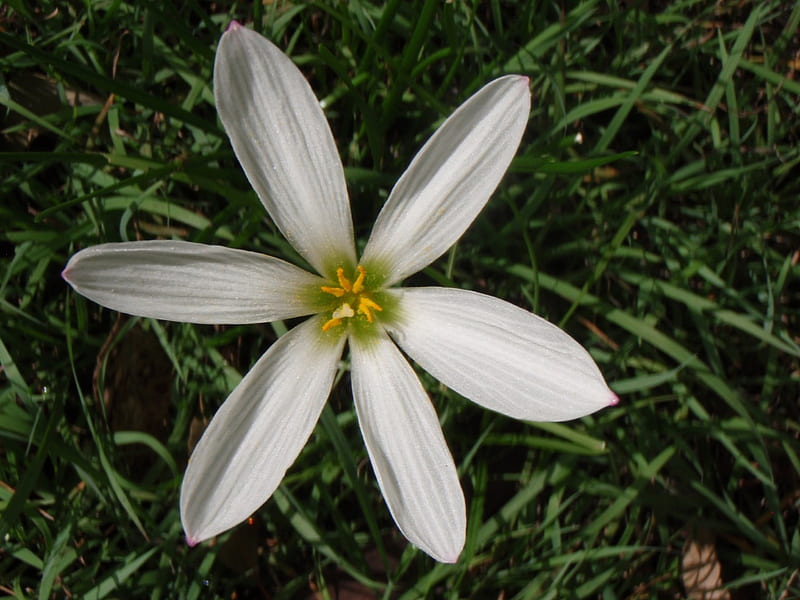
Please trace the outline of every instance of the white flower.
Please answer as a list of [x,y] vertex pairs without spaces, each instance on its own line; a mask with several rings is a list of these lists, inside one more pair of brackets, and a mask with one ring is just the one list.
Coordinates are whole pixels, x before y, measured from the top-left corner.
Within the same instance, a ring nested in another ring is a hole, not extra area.
[[501,300],[470,291],[432,287],[404,289],[390,287],[437,259],[460,237],[486,203],[517,150],[530,110],[529,81],[523,76],[506,76],[489,83],[458,108],[428,141],[399,180],[378,217],[361,259],[357,259],[344,173],[330,129],[310,86],[289,58],[261,36],[234,22],[222,37],[215,60],[214,89],[218,111],[242,167],[275,224],[319,275],[314,275],[276,258],[239,250],[179,241],[152,241],[98,245],[73,255],[62,275],[77,292],[109,308],[135,315],[194,323],[245,324],[312,315],[270,347],[221,406],[193,453],[181,488],[181,517],[191,545],[240,524],[269,498],[309,438],[329,394],[346,341],[350,348],[352,387],[359,424],[379,484],[395,522],[409,541],[439,561],[456,562],[463,546],[466,528],[465,505],[456,470],[429,398],[401,350],[450,388],[478,404],[518,419],[550,422],[577,418],[617,402],[590,355],[568,335],[545,320]]

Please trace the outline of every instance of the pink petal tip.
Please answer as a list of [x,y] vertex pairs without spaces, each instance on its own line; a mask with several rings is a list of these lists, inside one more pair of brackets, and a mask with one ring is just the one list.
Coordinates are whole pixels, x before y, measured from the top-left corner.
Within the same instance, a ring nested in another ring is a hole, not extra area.
[[185,540],[187,544],[190,548],[194,547],[200,543],[199,539],[192,538],[191,536],[187,534],[185,538]]
[[609,406],[615,406],[619,404],[620,400],[618,396],[614,393],[612,391],[611,398],[609,404]]
[[229,32],[236,31],[241,28],[242,28],[242,26],[238,21],[234,20],[232,20],[229,24],[225,32]]

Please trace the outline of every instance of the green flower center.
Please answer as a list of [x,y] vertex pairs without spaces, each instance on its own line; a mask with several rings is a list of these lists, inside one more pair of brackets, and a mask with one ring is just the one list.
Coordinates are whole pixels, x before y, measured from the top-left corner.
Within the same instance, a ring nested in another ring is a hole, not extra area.
[[376,302],[365,287],[366,270],[359,264],[354,282],[345,276],[343,267],[338,268],[336,272],[339,286],[321,286],[321,291],[336,298],[335,308],[331,311],[331,317],[322,325],[322,331],[327,331],[344,323],[344,319],[349,319],[353,318],[370,323],[374,323],[375,313],[383,311],[383,307]]

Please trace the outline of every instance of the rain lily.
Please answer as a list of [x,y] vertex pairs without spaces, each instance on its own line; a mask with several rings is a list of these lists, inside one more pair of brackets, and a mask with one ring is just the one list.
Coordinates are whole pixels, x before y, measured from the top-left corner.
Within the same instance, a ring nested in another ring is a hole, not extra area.
[[358,260],[343,169],[330,128],[309,85],[292,61],[266,39],[234,22],[222,37],[215,60],[214,91],[218,112],[246,175],[275,224],[317,275],[272,257],[236,249],[178,241],[150,241],[104,244],[79,251],[68,263],[62,275],[77,292],[106,307],[134,315],[192,323],[243,324],[310,316],[268,348],[219,409],[193,452],[181,488],[180,506],[183,525],[190,545],[208,539],[244,521],[270,497],[308,439],[328,398],[346,344],[350,347],[352,387],[358,421],[380,489],[399,529],[412,543],[439,561],[456,562],[463,546],[466,527],[465,504],[455,465],[429,397],[402,352],[454,391],[487,408],[518,419],[547,422],[575,419],[617,402],[592,358],[578,343],[551,323],[506,302],[472,291],[435,287],[400,288],[395,285],[441,256],[462,235],[495,190],[519,144],[530,110],[529,80],[522,76],[505,76],[488,83],[457,109],[427,142],[394,187]]

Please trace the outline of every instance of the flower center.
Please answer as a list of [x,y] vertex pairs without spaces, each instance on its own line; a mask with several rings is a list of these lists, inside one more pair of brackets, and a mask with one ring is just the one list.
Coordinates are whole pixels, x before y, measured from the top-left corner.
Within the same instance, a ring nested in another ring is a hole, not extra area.
[[332,311],[330,319],[323,324],[322,330],[326,331],[343,323],[343,319],[356,317],[364,319],[370,323],[374,322],[374,311],[380,312],[384,309],[369,297],[368,293],[364,286],[366,271],[360,264],[357,268],[358,274],[355,280],[351,282],[344,274],[344,269],[340,267],[336,270],[339,286],[321,286],[322,291],[335,297],[339,302],[336,308]]

